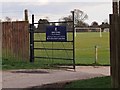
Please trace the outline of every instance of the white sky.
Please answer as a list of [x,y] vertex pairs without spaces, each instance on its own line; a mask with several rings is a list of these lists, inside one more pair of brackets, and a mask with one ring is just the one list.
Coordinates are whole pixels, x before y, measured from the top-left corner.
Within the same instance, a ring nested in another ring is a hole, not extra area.
[[[0,7],[0,18],[4,19],[7,16],[13,19],[14,20],[20,20],[24,19],[24,15],[23,13],[24,9],[28,9],[29,15],[29,19],[31,22],[31,15],[34,14],[35,14],[35,19],[36,23],[40,18],[43,18],[48,17],[50,21],[54,21],[60,19],[62,17],[67,16],[71,14],[70,11],[74,10],[75,9],[79,9],[83,11],[87,14],[88,14],[89,19],[84,22],[88,22],[86,23],[90,24],[94,21],[96,21],[100,24],[106,19],[110,20],[109,19],[109,14],[112,13],[112,0],[35,0],[7,0],[5,1],[1,0]],[[1,5],[2,2],[2,6]],[[2,8],[2,11],[1,9]]]
[[[0,2],[109,2],[113,0],[111,0],[0,0]],[[114,0],[112,1],[116,1],[118,0]]]

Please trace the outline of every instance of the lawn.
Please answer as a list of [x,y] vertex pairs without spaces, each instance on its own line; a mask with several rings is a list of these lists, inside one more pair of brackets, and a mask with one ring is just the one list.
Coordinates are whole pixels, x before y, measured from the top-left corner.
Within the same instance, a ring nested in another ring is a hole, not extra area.
[[[110,63],[110,57],[109,40],[109,34],[108,32],[104,32],[102,33],[102,37],[100,37],[99,32],[81,32],[83,33],[79,32],[81,33],[77,33],[75,40],[75,60],[77,65],[86,64],[93,64],[95,61],[95,46],[99,47],[98,48],[98,59],[97,63],[101,64],[102,65],[109,65]],[[35,50],[35,56],[42,56],[49,57],[68,58],[72,58],[73,54],[71,51],[58,51],[52,50],[54,51],[50,50]],[[35,43],[35,47],[46,48],[61,48],[65,49],[68,48],[72,48],[72,44],[70,41],[69,43],[63,42],[56,42],[58,43],[53,42],[43,43],[45,42],[40,42],[38,43],[39,42]],[[50,59],[48,60],[52,62],[53,63],[57,63],[61,64],[59,63],[65,64],[65,63],[69,64],[73,62],[72,61],[64,60],[60,60]],[[45,34],[35,34],[35,39],[38,40],[45,40]],[[72,35],[69,33],[67,38],[68,40],[72,40]],[[40,60],[44,60],[42,59],[36,59],[36,61]]]
[[68,82],[60,82],[49,84],[47,84],[40,86],[33,87],[34,89],[39,88],[39,89],[42,88],[48,89],[49,88],[61,90],[75,89],[80,90],[88,90],[88,89],[92,90],[90,89],[95,90],[101,90],[102,89],[109,90],[113,89],[111,87],[111,77],[110,76],[106,76],[104,77],[98,77],[90,79],[80,80]]
[[111,79],[108,75],[107,77],[101,77],[95,78],[84,80],[74,81],[66,85],[65,84],[65,88],[111,88]]
[[98,63],[101,64],[105,65],[110,64],[110,56],[109,41],[109,33],[105,32],[102,33],[102,37],[100,39],[100,36],[98,32],[90,32],[88,33],[77,33],[76,42],[76,64],[89,64],[94,63],[95,57],[95,46],[99,47],[98,48]]
[[[78,33],[77,34],[75,40],[75,59],[76,65],[92,65],[94,63],[95,59],[95,47],[97,44],[98,48],[98,62],[97,60],[98,65],[109,65],[110,63],[110,58],[109,41],[109,34],[108,32],[104,32],[102,33],[102,37],[99,37],[99,32],[82,32]],[[61,64],[66,65],[70,65],[74,62],[72,60],[50,59],[40,59],[36,58],[34,64],[29,63],[29,61],[24,61],[24,63],[22,59],[22,61],[15,60],[14,58],[5,59],[3,56],[3,61],[2,63],[3,69],[10,69],[19,68],[49,68],[51,66],[57,64],[55,65]],[[66,58],[72,58],[73,54],[72,51],[66,51],[48,50],[35,50],[35,56],[49,57]],[[62,43],[60,42],[57,43],[53,42],[38,42],[40,43],[35,43],[35,48],[62,48],[64,49],[68,48],[72,48],[72,44],[70,41],[69,43],[63,42]],[[43,34],[35,34],[35,40],[45,40],[45,34],[41,33]],[[68,40],[72,40],[72,35],[70,34],[68,34]]]

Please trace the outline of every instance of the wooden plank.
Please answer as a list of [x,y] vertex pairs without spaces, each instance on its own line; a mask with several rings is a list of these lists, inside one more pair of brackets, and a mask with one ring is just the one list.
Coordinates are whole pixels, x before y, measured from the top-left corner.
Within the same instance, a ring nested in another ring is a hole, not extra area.
[[6,37],[6,25],[8,24],[4,24],[4,55],[6,59],[7,55],[7,49],[6,40],[7,42]]
[[[22,50],[22,60],[24,60],[24,52],[26,52],[24,51],[24,28],[22,27],[22,29],[21,29],[21,39],[22,40],[21,43],[22,45],[21,45],[21,50]],[[22,25],[21,25],[22,26]]]
[[20,56],[21,58],[21,51],[20,53],[21,49],[20,47],[21,43],[20,39],[21,41],[21,35],[20,37],[21,33],[20,35],[21,31],[18,27],[18,34],[19,32],[18,37],[18,48],[19,46],[18,51],[18,60],[21,60]]
[[[112,84],[113,89],[114,88],[120,88],[120,74],[119,76],[120,70],[119,71],[120,67],[120,62],[119,64],[120,60],[120,55],[119,57],[120,49],[120,29],[119,31],[120,27],[120,16],[119,18],[120,13],[118,13],[120,12],[120,8],[119,9],[119,11],[118,10],[118,6],[119,5],[119,7],[120,7],[120,5],[120,4],[119,4],[118,3],[118,2],[114,2],[113,3],[113,13],[114,14],[110,15],[110,55],[111,69]],[[120,3],[120,0],[119,2],[119,3]]]
[[120,19],[118,15],[119,14],[112,14],[114,15],[110,15],[110,58],[111,66],[111,70],[112,84],[114,88],[118,88],[119,86],[120,81],[119,76],[120,69],[119,71],[120,67],[119,69],[120,62],[119,64],[120,60],[119,62],[120,58],[120,55],[119,57],[120,50],[119,52],[120,48],[120,33],[119,26],[120,26],[118,22],[120,22],[118,20]]
[[3,22],[2,24],[2,57],[4,57],[3,51],[4,45],[4,33],[3,26]]
[[26,60],[29,60],[29,29],[28,31],[29,26],[29,22],[27,21],[25,25],[26,34],[25,35],[25,39],[26,43],[25,41],[26,49],[26,58],[25,56]]
[[8,57],[9,59],[13,56],[10,55],[12,55],[11,50],[11,35],[12,23],[10,21],[8,24],[7,35],[8,33],[7,37],[8,35],[8,42],[7,40],[8,46]]
[[16,26],[15,25],[16,29],[16,37],[17,35],[16,40],[16,50],[17,48],[16,54],[16,58],[18,61],[20,56],[19,55],[19,48],[18,50],[19,46],[19,22],[17,21],[15,22]]
[[18,57],[19,55],[18,60],[21,60],[21,53],[22,55],[21,48],[21,29],[19,28],[20,26],[18,24],[18,34],[19,32],[18,37],[18,43],[19,41],[18,48],[19,46],[18,53]]
[[[29,56],[29,50],[28,52],[29,48],[29,43],[28,45],[29,41],[29,37],[28,26],[28,22],[19,22],[19,27],[18,25],[19,29],[19,36],[18,34],[19,38],[19,43],[20,51],[19,49],[20,56],[22,59],[23,60],[27,60]],[[26,38],[27,35],[27,40]],[[27,57],[27,58],[26,59],[26,57]]]
[[12,22],[10,25],[9,32],[9,36],[10,34],[9,39],[9,47],[10,59],[12,58],[12,44],[11,46],[12,34],[11,36],[12,32],[11,33],[12,29]]
[[[18,22],[13,22],[17,25],[15,26],[16,30],[16,36],[17,34],[16,42],[16,46],[17,52],[16,50],[17,55],[16,59],[17,57],[17,60],[19,60],[21,56],[20,57],[19,52],[21,48],[20,49],[19,45],[20,43],[19,39],[21,38],[20,33],[21,31],[20,26],[20,22],[16,21]],[[18,46],[19,48],[18,50]]]
[[8,42],[9,38],[8,33],[8,28],[11,28],[9,26],[10,22],[7,22],[5,28],[5,32],[6,42],[5,40],[6,46],[6,56],[7,60],[9,55],[8,54],[8,49],[9,43]]
[[115,76],[115,88],[118,88],[119,84],[118,77],[119,68],[118,68],[119,54],[119,49],[118,51],[119,47],[119,43],[118,45],[119,41],[119,32],[118,23],[119,17],[118,19],[118,14],[116,15],[115,13],[115,23],[114,21],[115,25],[116,37],[116,63]]
[[13,51],[15,60],[17,60],[17,49],[18,51],[17,43],[17,39],[18,35],[17,37],[17,31],[16,26],[17,28],[17,23],[13,22],[12,21],[13,27]]
[[112,13],[110,16],[110,57],[111,69],[111,73],[112,83],[112,87],[116,86],[115,85],[115,81],[114,78],[115,76],[114,71],[115,65],[115,61],[113,61],[117,58],[114,56],[114,52],[116,54],[114,47],[115,41],[115,36],[114,23],[113,24],[114,20],[114,17]]
[[14,35],[15,31],[14,33],[15,29],[14,28],[14,23],[12,23],[12,30],[11,34],[12,38],[11,37],[12,40],[11,41],[12,49],[11,47],[12,51],[12,58],[15,58],[14,47],[14,42],[15,44],[14,39],[15,39]]
[[28,26],[28,22],[24,22],[24,50],[25,50],[24,54],[24,58],[25,60],[29,60],[29,35]]

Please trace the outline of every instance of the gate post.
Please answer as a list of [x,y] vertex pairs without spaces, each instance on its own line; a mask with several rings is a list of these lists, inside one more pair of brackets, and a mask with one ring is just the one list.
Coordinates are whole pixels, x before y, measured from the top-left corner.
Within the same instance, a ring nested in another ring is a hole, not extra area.
[[30,24],[30,62],[34,62],[34,15],[32,15],[32,24]]
[[75,14],[74,16],[75,12],[73,11],[71,11],[72,15],[73,23],[73,67],[75,70],[75,23],[74,25],[75,21]]
[[[119,9],[120,5],[119,3],[118,5],[118,0],[116,0],[116,2],[113,0],[112,4],[113,2],[113,14],[110,14],[110,56],[111,70],[112,87],[115,88],[120,88],[120,54],[119,56],[120,50],[120,29],[119,31],[120,27],[120,7]],[[120,1],[119,2],[120,4]]]

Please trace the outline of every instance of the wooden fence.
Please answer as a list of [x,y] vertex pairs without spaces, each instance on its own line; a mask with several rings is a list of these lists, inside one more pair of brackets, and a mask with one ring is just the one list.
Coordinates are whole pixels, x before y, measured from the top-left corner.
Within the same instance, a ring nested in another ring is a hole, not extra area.
[[10,58],[17,60],[29,60],[29,33],[28,29],[29,25],[27,21],[17,21],[13,22],[2,22],[2,57],[5,59],[12,59]]
[[120,0],[118,5],[118,2],[113,2],[113,14],[110,14],[110,55],[111,67],[111,71],[112,85],[113,88],[120,88],[120,7],[119,9],[120,5]]

